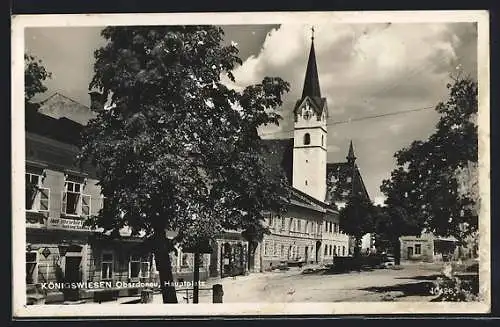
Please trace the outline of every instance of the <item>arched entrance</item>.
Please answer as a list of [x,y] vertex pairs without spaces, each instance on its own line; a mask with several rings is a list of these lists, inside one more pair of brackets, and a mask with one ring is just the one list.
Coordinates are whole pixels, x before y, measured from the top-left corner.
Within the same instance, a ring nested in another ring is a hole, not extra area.
[[320,262],[320,257],[321,245],[321,241],[317,241],[316,244],[316,250],[315,257],[316,263]]

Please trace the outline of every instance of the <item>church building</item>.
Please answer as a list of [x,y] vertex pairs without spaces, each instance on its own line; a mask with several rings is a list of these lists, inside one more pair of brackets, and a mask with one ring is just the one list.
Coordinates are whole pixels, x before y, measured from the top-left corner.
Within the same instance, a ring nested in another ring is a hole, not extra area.
[[264,140],[270,149],[272,164],[278,164],[283,168],[290,184],[292,193],[291,199],[287,204],[287,212],[281,216],[269,213],[267,221],[271,234],[265,236],[257,251],[261,260],[254,265],[262,271],[275,269],[279,264],[325,264],[332,263],[335,256],[348,256],[352,254],[350,237],[340,229],[339,209],[346,204],[348,197],[353,191],[369,199],[369,197],[357,165],[352,140],[349,147],[345,162],[327,163],[328,113],[327,99],[321,95],[313,36],[312,38],[303,87],[302,95],[293,108],[294,126],[293,139]]

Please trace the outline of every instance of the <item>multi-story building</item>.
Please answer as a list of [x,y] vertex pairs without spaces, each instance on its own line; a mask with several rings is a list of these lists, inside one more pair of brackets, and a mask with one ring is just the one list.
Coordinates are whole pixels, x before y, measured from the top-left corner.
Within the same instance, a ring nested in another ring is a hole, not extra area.
[[[83,125],[94,115],[90,109],[60,94],[56,94],[42,102],[38,112],[26,111],[26,281],[29,293],[36,287],[44,289],[48,294],[45,302],[81,299],[91,297],[96,290],[83,287],[78,290],[62,288],[60,283],[111,281],[114,286],[118,281],[130,283],[142,281],[153,281],[157,279],[154,255],[141,248],[142,240],[130,236],[130,230],[123,229],[119,240],[110,238],[98,231],[83,223],[90,217],[98,215],[106,200],[102,195],[95,172],[91,166],[78,167],[75,162],[78,151],[79,138]],[[193,266],[193,254],[183,253],[180,248],[177,255],[173,256],[172,265],[175,278],[188,280],[192,278]],[[209,255],[205,253],[202,257],[203,263],[200,269],[200,277],[205,280],[208,276]],[[121,288],[121,295],[139,292],[137,287],[129,289]]]

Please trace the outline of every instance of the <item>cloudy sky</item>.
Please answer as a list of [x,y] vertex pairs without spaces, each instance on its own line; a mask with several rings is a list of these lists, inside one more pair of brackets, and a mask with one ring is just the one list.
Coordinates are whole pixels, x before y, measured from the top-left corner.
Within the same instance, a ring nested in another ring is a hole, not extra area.
[[[393,153],[415,140],[427,138],[433,131],[438,118],[433,109],[426,109],[403,114],[369,118],[387,113],[432,107],[447,97],[446,85],[449,81],[449,76],[460,71],[475,78],[477,73],[477,26],[471,23],[425,24],[336,24],[315,26],[315,45],[321,90],[323,96],[327,97],[329,110],[328,141],[328,158],[330,162],[345,161],[349,140],[353,141],[360,169],[372,200],[380,202],[382,198],[379,188],[383,179],[388,178],[395,164]],[[291,83],[291,91],[287,94],[281,113],[284,118],[280,126],[263,128],[260,134],[265,138],[283,138],[292,136],[292,111],[294,102],[300,97],[311,39],[310,26],[292,24],[288,25],[253,25],[225,26],[226,42],[237,42],[243,62],[235,71],[236,84],[226,82],[236,89],[261,81],[264,76],[279,76]],[[49,28],[30,28],[25,30],[25,43],[27,52],[40,58],[53,77],[46,84],[50,90],[37,98],[43,99],[55,92],[59,92],[84,104],[89,105],[88,85],[92,76],[93,51],[104,44],[99,27],[53,27]]]

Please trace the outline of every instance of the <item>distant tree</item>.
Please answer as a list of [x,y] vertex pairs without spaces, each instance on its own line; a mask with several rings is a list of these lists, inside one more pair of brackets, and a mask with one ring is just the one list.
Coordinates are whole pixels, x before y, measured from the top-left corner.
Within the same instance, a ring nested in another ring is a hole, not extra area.
[[401,256],[400,243],[399,238],[403,235],[420,235],[422,230],[418,220],[415,220],[413,216],[409,215],[403,207],[399,206],[393,206],[389,205],[384,207],[380,206],[376,207],[374,216],[375,238],[375,244],[379,250],[391,253],[394,255],[396,265],[399,265]]
[[[235,45],[222,46],[223,29],[212,26],[131,27],[107,27],[101,32],[107,43],[95,52],[94,77],[89,87],[101,90],[106,98],[111,96],[111,109],[99,111],[97,118],[90,121],[84,133],[80,162],[90,160],[97,168],[98,176],[107,204],[96,219],[89,222],[118,237],[121,227],[129,226],[134,236],[144,231],[144,242],[154,252],[159,273],[164,303],[177,303],[175,289],[164,284],[173,279],[169,254],[176,244],[186,247],[194,247],[204,240],[212,239],[227,229],[243,230],[248,240],[259,239],[266,229],[262,227],[264,210],[282,211],[283,207],[282,197],[287,195],[283,174],[272,174],[264,159],[265,149],[257,132],[259,125],[278,124],[280,117],[274,109],[282,105],[282,95],[289,90],[289,84],[278,77],[266,77],[261,83],[247,87],[241,92],[230,90],[221,83],[220,75],[225,74],[234,81],[231,71],[240,62]],[[177,231],[177,236],[172,240],[166,238],[165,230]]]
[[374,221],[375,208],[370,200],[365,197],[358,194],[349,195],[348,201],[345,207],[341,209],[339,213],[340,227],[343,231],[354,238],[354,256],[356,257],[360,255],[362,237],[366,234],[374,231],[373,221]]
[[407,228],[401,226],[416,226],[441,236],[453,235],[460,240],[477,230],[479,198],[477,188],[477,176],[474,172],[477,165],[478,153],[477,115],[478,109],[477,90],[477,82],[468,77],[455,79],[453,84],[447,85],[450,91],[448,101],[436,105],[436,110],[441,116],[436,126],[436,130],[426,141],[415,141],[407,148],[398,151],[395,155],[398,167],[392,172],[390,179],[383,182],[381,189],[387,198],[386,203],[390,215],[395,218],[396,226],[387,225],[385,233],[394,235],[408,233]]
[[31,55],[25,54],[24,57],[24,66],[25,88],[24,92],[25,98],[25,105],[27,105],[27,110],[35,106],[31,101],[36,94],[43,93],[47,91],[47,87],[42,83],[47,79],[51,79],[51,73],[47,71],[43,65],[42,61]]

